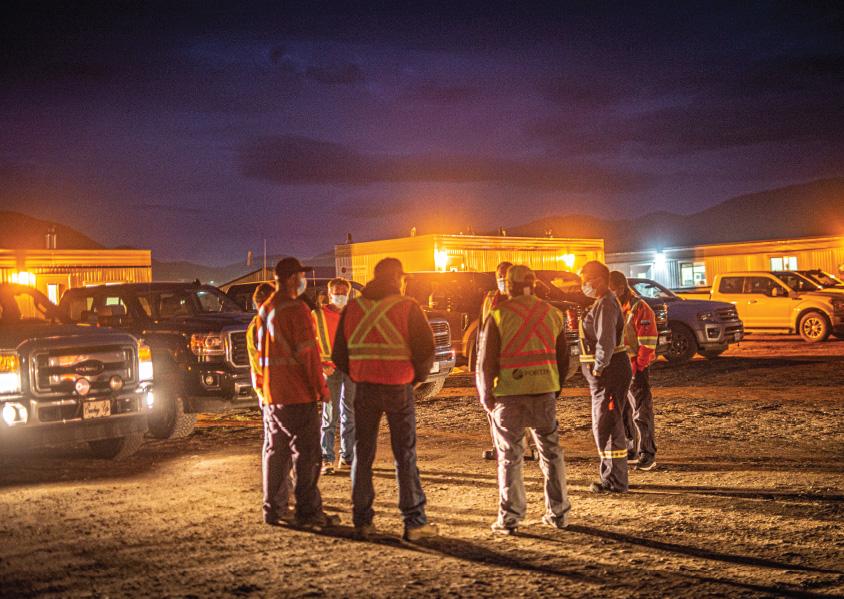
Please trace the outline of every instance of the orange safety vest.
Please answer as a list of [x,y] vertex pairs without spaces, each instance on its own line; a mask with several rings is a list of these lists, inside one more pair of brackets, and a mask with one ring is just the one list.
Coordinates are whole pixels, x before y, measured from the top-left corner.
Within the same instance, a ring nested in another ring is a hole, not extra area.
[[506,295],[502,294],[497,290],[494,291],[491,291],[486,294],[482,305],[481,318],[479,323],[479,327],[482,328],[486,320],[491,314],[493,309],[494,309],[508,298]]
[[390,295],[380,300],[373,300],[362,297],[351,301],[345,309],[344,332],[347,343],[349,358],[349,375],[354,382],[364,382],[391,385],[409,384],[414,380],[415,374],[411,356],[408,325],[410,312],[415,302],[410,298],[399,295]]
[[493,391],[495,396],[532,395],[560,391],[560,377],[557,365],[556,342],[564,327],[564,316],[558,309],[532,295],[516,297],[502,303],[492,311],[501,339],[499,362],[500,371],[495,380]]
[[334,341],[341,316],[341,311],[329,306],[323,306],[312,311],[312,314],[316,330],[321,359],[324,365],[328,365],[332,364],[332,353]]

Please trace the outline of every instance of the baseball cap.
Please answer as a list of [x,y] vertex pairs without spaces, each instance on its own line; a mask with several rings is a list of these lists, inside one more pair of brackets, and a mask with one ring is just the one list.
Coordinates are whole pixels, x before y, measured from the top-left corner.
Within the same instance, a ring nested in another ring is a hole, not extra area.
[[535,275],[531,269],[523,265],[514,265],[507,270],[507,281],[515,285],[520,285],[533,284],[536,279]]
[[285,279],[293,274],[301,272],[312,272],[314,267],[304,266],[295,257],[288,257],[281,260],[276,264],[275,271],[277,278],[281,279]]

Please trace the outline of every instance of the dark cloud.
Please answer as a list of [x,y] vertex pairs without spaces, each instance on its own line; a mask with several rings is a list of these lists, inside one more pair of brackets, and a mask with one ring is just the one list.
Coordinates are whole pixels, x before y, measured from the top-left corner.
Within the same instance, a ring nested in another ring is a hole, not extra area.
[[363,71],[358,65],[351,63],[343,63],[345,64],[324,65],[308,67],[305,71],[305,76],[320,83],[328,85],[350,85],[365,82],[365,77]]
[[345,145],[299,136],[286,135],[259,139],[247,145],[241,152],[241,168],[246,176],[286,185],[367,185],[377,183],[413,183],[428,182],[451,183],[494,183],[519,187],[568,191],[627,191],[643,189],[649,182],[648,176],[592,164],[553,161],[543,158],[519,161],[497,157],[481,157],[440,152],[427,154],[398,155],[363,153]]

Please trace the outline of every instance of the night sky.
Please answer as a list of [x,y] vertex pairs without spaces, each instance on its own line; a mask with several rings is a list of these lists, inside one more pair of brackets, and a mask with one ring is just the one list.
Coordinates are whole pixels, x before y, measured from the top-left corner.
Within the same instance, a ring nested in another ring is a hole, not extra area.
[[156,259],[222,264],[240,261],[266,237],[271,252],[310,256],[330,249],[350,232],[359,240],[404,234],[414,224],[420,232],[494,229],[550,215],[580,212],[609,218],[630,217],[657,210],[691,213],[738,194],[844,173],[844,11],[841,3],[560,3],[549,9],[529,2],[427,5],[410,9],[395,1],[386,4],[303,2],[262,4],[238,2],[212,9],[213,3],[4,3],[0,17],[0,208],[63,222],[108,245],[150,247]]

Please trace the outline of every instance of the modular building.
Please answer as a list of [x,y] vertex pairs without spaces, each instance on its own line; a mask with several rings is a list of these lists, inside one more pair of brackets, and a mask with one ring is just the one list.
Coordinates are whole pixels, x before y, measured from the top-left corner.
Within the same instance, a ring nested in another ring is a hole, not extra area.
[[336,274],[360,283],[365,283],[372,278],[374,267],[381,259],[389,257],[400,259],[406,272],[437,271],[459,271],[492,272],[501,261],[509,261],[515,264],[524,264],[536,270],[556,270],[576,272],[589,260],[604,260],[604,243],[602,239],[554,238],[429,234],[402,238],[356,243],[348,243],[335,246]]
[[670,288],[681,289],[709,286],[716,275],[739,271],[769,271],[821,269],[836,275],[844,269],[844,236],[825,236],[789,239],[727,243],[607,254],[607,262],[611,269],[619,270],[632,277],[653,279]]
[[40,249],[0,249],[0,283],[9,282],[24,284],[35,287],[47,295],[51,301],[58,302],[63,292],[71,288],[110,283],[124,283],[147,282],[152,281],[151,256],[150,250],[120,250],[102,249],[80,250]]

